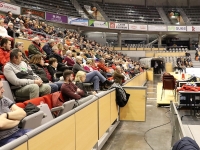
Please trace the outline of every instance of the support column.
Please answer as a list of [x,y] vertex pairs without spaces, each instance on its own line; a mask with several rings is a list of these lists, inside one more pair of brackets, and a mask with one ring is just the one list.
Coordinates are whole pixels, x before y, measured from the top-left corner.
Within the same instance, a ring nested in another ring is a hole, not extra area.
[[198,34],[198,47],[200,44],[200,34]]
[[121,31],[119,31],[117,37],[118,43],[118,47],[121,47]]
[[80,35],[81,32],[80,27],[78,27],[77,30],[77,31]]
[[146,37],[146,44],[150,43],[149,42],[149,34],[147,34]]
[[158,34],[158,48],[161,48],[162,46],[162,35],[160,34]]

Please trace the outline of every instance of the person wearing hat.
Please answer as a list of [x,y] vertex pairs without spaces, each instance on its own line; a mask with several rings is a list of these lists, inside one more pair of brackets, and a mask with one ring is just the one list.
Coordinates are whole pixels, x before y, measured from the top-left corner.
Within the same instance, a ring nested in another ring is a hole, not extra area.
[[41,47],[40,41],[39,37],[35,37],[32,39],[32,43],[33,44],[29,45],[28,50],[28,54],[30,58],[34,55],[37,54],[44,55],[42,56],[46,58],[46,54]]

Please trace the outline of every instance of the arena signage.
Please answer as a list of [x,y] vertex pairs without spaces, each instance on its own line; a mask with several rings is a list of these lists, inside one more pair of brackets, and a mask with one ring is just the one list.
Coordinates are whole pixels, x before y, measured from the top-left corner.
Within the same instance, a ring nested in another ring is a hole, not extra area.
[[113,22],[109,22],[109,28],[112,29],[117,29],[128,30],[129,29],[128,26],[130,26],[126,23],[119,23]]
[[167,26],[163,25],[148,25],[148,31],[167,31]]
[[103,28],[108,28],[108,22],[100,21],[93,20],[89,20],[89,26]]
[[129,30],[134,30],[143,31],[147,31],[147,25],[143,25],[133,24],[129,24]]
[[22,7],[21,10],[21,14],[24,15],[29,14],[27,15],[32,15],[43,18],[44,20],[45,18],[45,12],[40,11],[36,10],[34,10],[27,8]]
[[21,11],[19,6],[17,6],[3,2],[1,0],[0,5],[0,11],[6,12],[10,11],[14,14],[19,15],[21,14]]
[[168,26],[168,31],[179,31],[177,32],[182,31],[186,31],[186,26]]
[[187,26],[187,31],[190,32],[200,32],[200,26]]
[[68,17],[68,23],[71,24],[75,25],[88,26],[88,19],[82,18]]
[[67,23],[68,19],[67,20],[67,16],[62,16],[64,15],[57,14],[46,12],[46,20],[49,21],[60,23]]

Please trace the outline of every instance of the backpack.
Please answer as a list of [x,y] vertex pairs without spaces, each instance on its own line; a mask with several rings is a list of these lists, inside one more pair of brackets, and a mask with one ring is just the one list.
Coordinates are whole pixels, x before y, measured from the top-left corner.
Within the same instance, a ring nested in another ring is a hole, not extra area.
[[197,141],[195,141],[189,137],[185,137],[181,139],[175,143],[172,150],[200,150],[200,149],[197,143],[195,142]]
[[116,90],[116,103],[117,103],[119,107],[124,107],[127,103],[129,99],[130,95],[131,94],[126,93],[126,91],[119,85],[121,84],[115,83],[109,88],[111,89],[115,88]]

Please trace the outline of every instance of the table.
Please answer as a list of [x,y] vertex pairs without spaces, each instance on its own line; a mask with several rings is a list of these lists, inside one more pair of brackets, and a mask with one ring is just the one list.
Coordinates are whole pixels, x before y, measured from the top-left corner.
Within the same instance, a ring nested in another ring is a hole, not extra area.
[[[182,120],[184,116],[192,116],[192,109],[194,112],[194,117],[196,113],[196,101],[195,96],[200,96],[200,90],[199,92],[191,91],[179,91],[179,94],[186,97],[186,101],[185,99],[186,105],[189,105],[190,109],[190,115],[185,115],[181,116],[181,120]],[[192,106],[192,105],[194,105],[194,110]],[[180,102],[179,103],[180,105]]]

